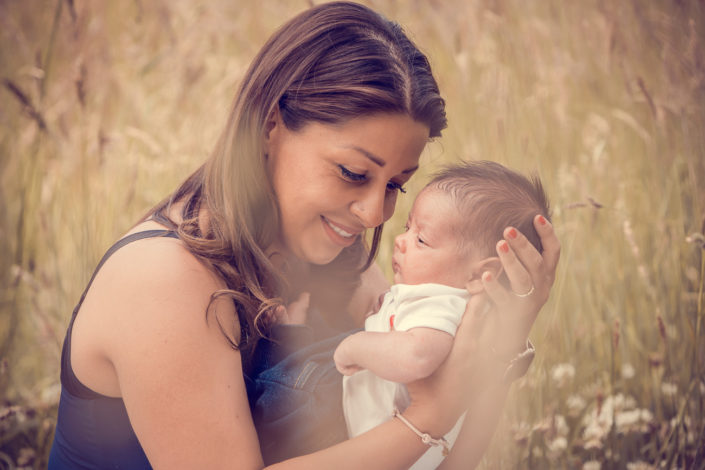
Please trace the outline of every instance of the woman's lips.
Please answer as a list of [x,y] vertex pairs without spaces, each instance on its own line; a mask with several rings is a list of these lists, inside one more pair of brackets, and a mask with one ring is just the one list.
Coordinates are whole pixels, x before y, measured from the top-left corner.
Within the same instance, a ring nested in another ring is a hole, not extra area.
[[323,216],[321,216],[324,229],[331,239],[338,244],[345,247],[352,245],[355,241],[357,237],[362,231],[353,229],[352,228],[335,223]]

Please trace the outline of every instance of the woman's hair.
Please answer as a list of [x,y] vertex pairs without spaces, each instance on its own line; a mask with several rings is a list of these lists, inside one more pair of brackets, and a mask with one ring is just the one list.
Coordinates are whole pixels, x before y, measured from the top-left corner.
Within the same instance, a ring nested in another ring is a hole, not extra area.
[[[166,214],[174,203],[184,202],[183,221],[175,228],[188,249],[226,282],[227,289],[212,296],[228,295],[234,299],[241,328],[241,338],[227,337],[243,354],[245,359],[265,328],[267,313],[283,302],[278,296],[283,285],[264,251],[280,233],[278,206],[266,168],[263,146],[267,123],[277,108],[287,128],[295,131],[312,122],[338,124],[357,117],[379,113],[402,113],[430,127],[430,137],[439,136],[446,123],[444,104],[427,59],[407,37],[401,27],[362,5],[345,2],[334,2],[316,6],[298,15],[278,30],[266,43],[251,64],[242,81],[226,126],[210,159],[149,214],[167,224]],[[345,250],[327,268],[346,275],[331,276],[344,284],[350,294],[359,281],[360,272],[374,259],[382,230],[380,225],[375,230],[369,250],[359,243]],[[200,208],[205,209],[206,221],[201,216]],[[347,303],[341,298],[338,308]]]
[[541,254],[542,248],[540,238],[533,224],[534,217],[539,213],[550,221],[550,212],[549,201],[538,176],[534,175],[527,177],[498,163],[487,161],[474,161],[446,166],[433,178],[425,188],[438,189],[448,194],[461,215],[458,228],[461,247],[476,250],[480,256],[489,256],[495,252],[495,245],[503,236],[504,229],[509,226],[516,227]]

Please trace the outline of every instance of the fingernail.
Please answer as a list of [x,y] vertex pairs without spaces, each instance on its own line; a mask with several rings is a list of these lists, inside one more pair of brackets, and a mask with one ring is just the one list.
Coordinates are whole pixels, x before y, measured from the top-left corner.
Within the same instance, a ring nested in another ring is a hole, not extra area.
[[517,231],[513,228],[511,228],[508,232],[508,237],[512,239],[516,239],[517,237]]
[[492,280],[492,274],[489,272],[484,272],[482,276],[482,279],[486,282],[491,282]]
[[545,216],[540,215],[538,219],[539,224],[542,225],[546,225],[547,221],[544,217]]
[[504,253],[508,253],[509,251],[509,247],[507,242],[505,241],[501,241],[499,245],[499,249]]

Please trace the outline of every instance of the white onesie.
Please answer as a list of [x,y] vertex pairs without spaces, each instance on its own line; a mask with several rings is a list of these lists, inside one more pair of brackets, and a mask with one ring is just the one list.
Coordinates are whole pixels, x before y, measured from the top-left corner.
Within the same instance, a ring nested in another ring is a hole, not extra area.
[[[464,289],[429,283],[416,285],[397,284],[392,286],[390,292],[386,294],[380,310],[366,319],[365,330],[374,332],[405,331],[417,327],[431,328],[446,332],[454,336],[465,310],[470,294]],[[409,405],[408,394],[404,385],[379,378],[368,370],[364,370],[343,378],[343,407],[349,437],[354,437],[390,419],[395,406],[402,412]],[[443,459],[442,450],[438,447],[432,447],[410,468],[414,470],[426,470],[436,468]],[[462,424],[462,417],[445,437],[451,446],[455,440]]]

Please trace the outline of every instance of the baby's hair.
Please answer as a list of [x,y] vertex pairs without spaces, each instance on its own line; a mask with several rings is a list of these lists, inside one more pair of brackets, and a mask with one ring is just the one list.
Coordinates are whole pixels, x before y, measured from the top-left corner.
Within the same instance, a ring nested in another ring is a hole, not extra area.
[[445,167],[437,173],[425,189],[433,188],[446,192],[451,198],[461,215],[460,232],[461,246],[466,246],[468,241],[472,241],[472,249],[480,251],[482,256],[489,256],[495,253],[495,245],[503,236],[504,229],[509,226],[514,227],[527,237],[541,254],[543,247],[533,224],[534,217],[539,213],[550,221],[550,209],[548,200],[539,177],[534,174],[527,177],[498,163],[487,161],[474,161],[450,165]]

